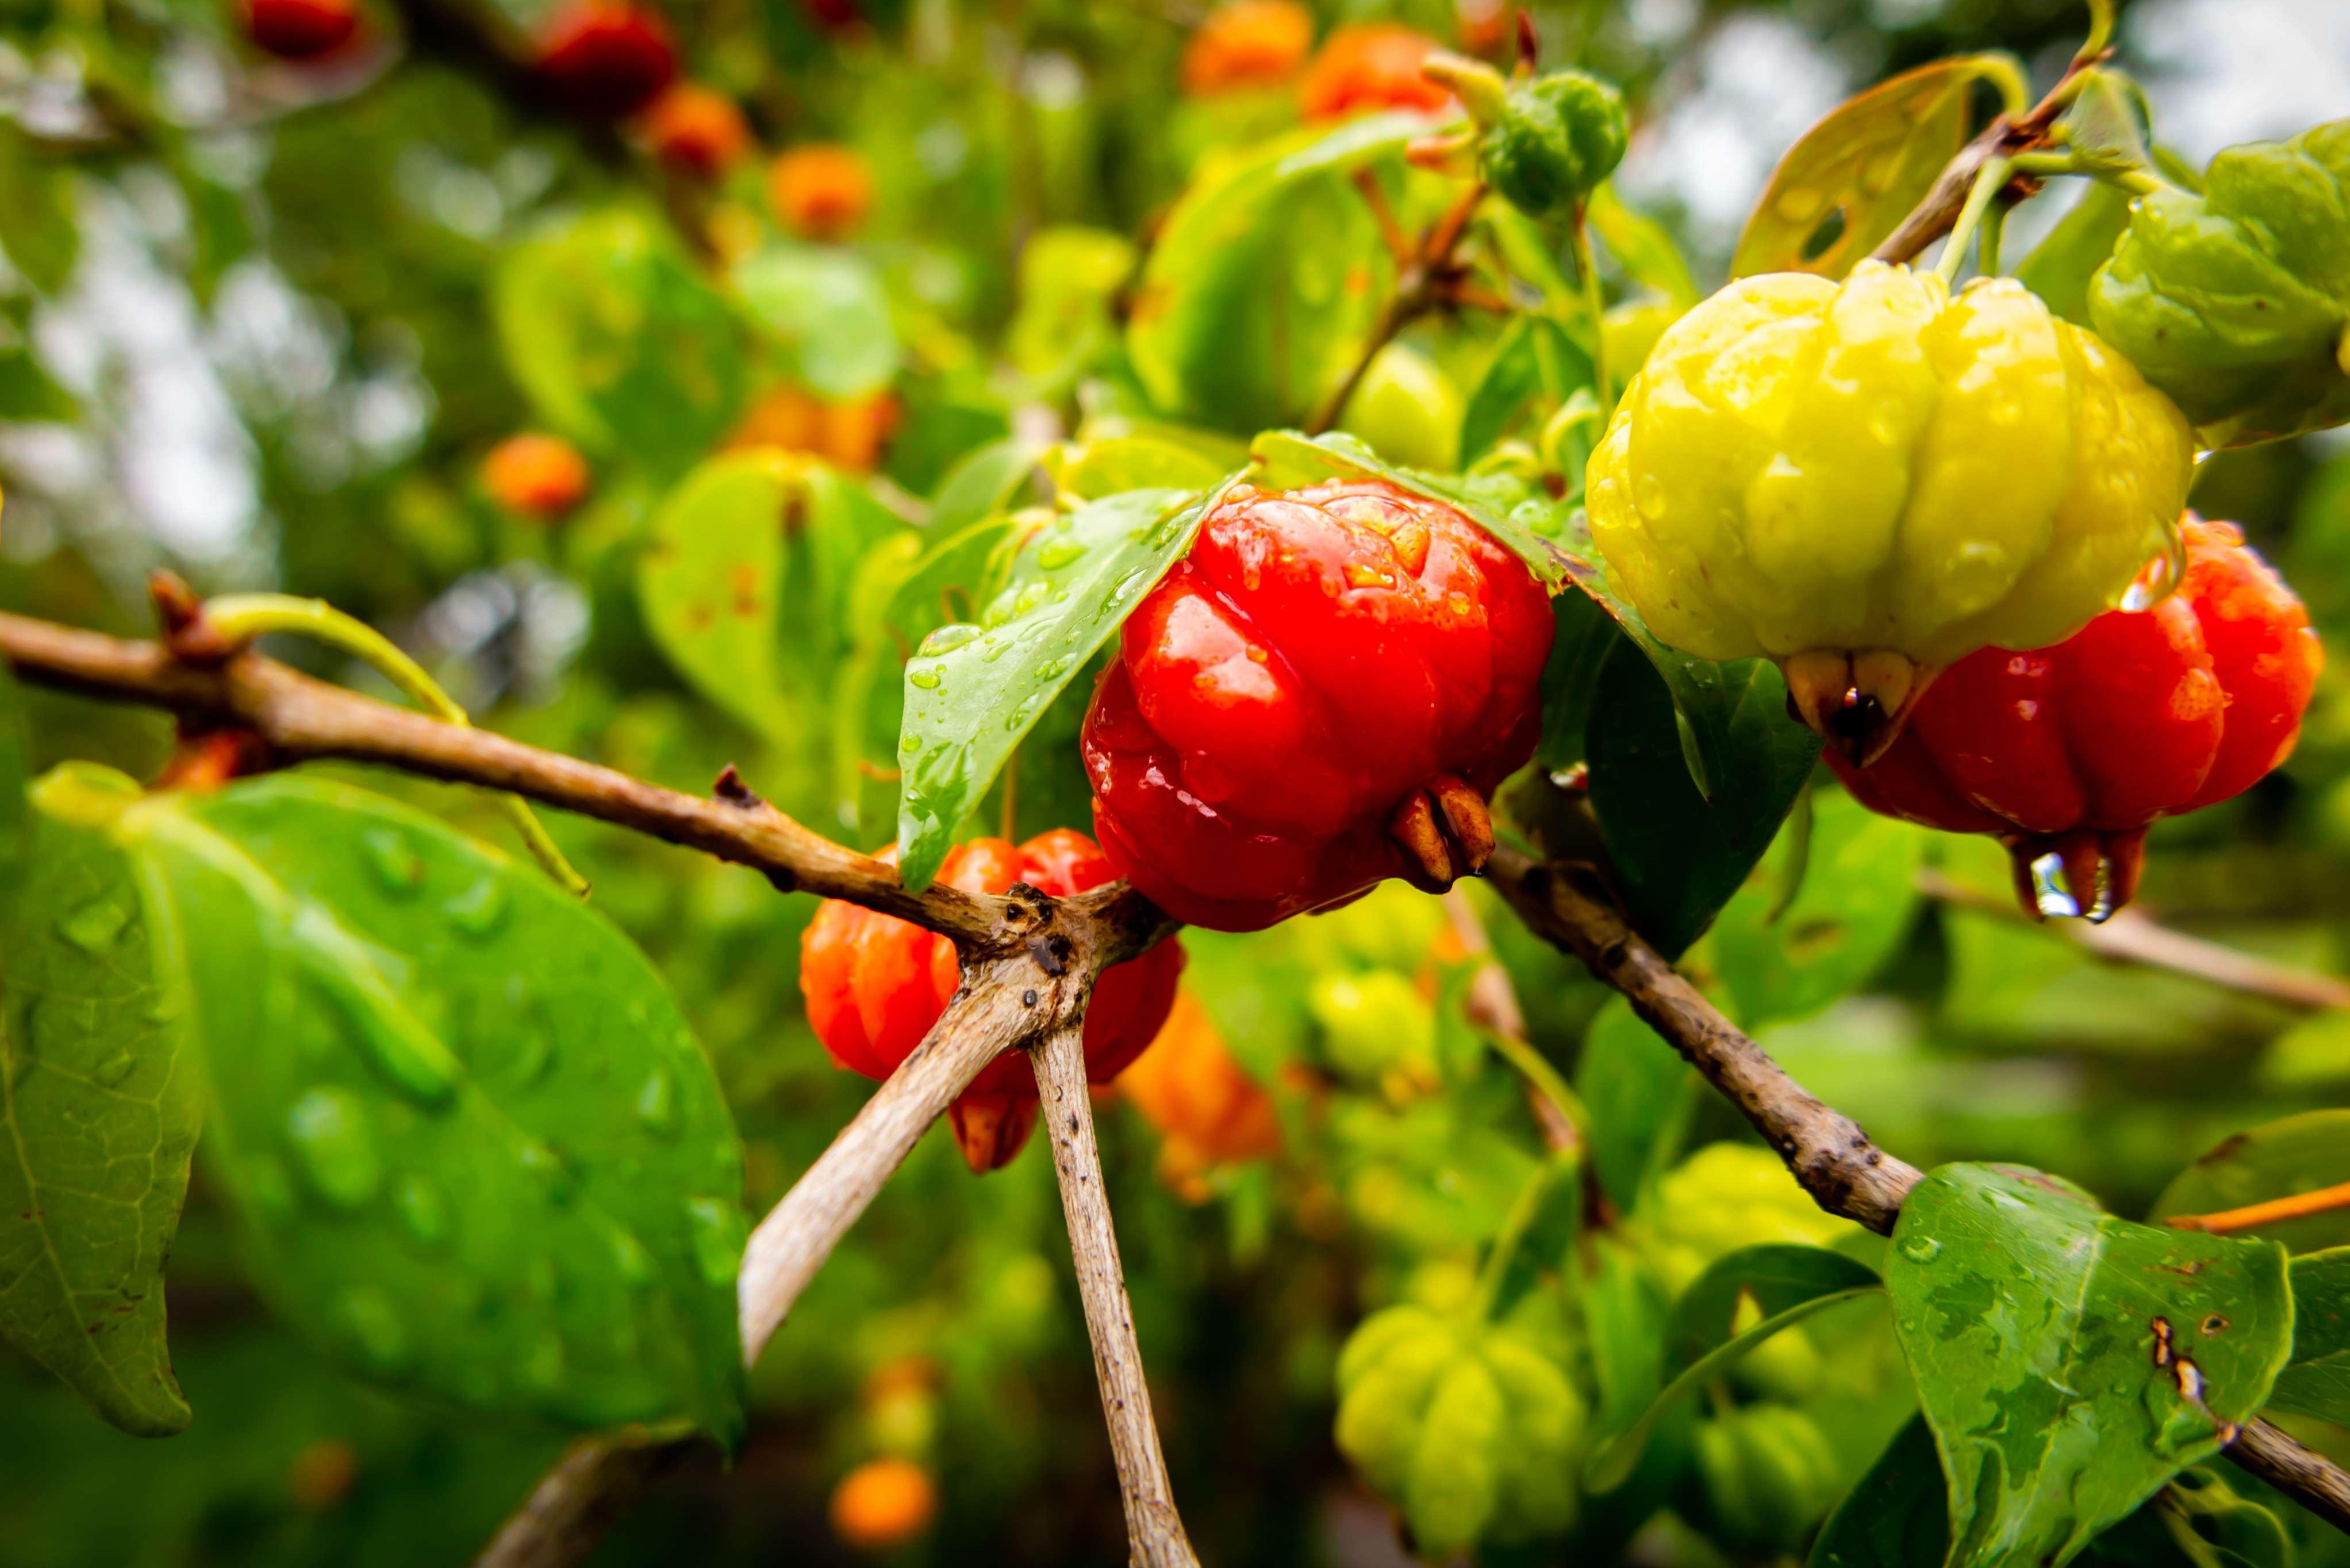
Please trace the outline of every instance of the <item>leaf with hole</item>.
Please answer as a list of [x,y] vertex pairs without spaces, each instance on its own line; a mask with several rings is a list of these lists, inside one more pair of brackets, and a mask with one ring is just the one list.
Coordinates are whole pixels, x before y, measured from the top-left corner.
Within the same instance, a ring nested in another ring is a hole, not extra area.
[[152,939],[129,862],[103,825],[139,794],[131,781],[88,764],[67,764],[37,786],[26,863],[0,923],[0,1336],[57,1376],[102,1418],[137,1436],[167,1436],[187,1427],[192,1414],[172,1375],[166,1341],[163,1270],[178,1225],[203,1110],[198,1075],[184,1053],[182,1021],[158,985]]
[[2070,1562],[2101,1531],[2136,1511],[2174,1473],[2214,1454],[2263,1404],[2291,1353],[2293,1313],[2282,1250],[2276,1245],[2137,1225],[2099,1211],[2076,1188],[2019,1168],[1961,1164],[1938,1168],[1907,1196],[1884,1266],[1898,1336],[1945,1463],[1952,1537],[1949,1568]]
[[254,1283],[282,1316],[357,1376],[450,1403],[586,1428],[684,1420],[731,1441],[742,1425],[734,1282],[743,1241],[741,1149],[713,1072],[660,977],[613,926],[544,877],[412,809],[343,784],[279,774],[202,796],[155,795],[123,811],[116,830],[137,857],[168,1003],[185,1018],[213,1088],[205,1158],[244,1219]]
[[1957,57],[1918,67],[1879,84],[1840,105],[1806,130],[1777,163],[1740,237],[1730,269],[1733,278],[1771,272],[1798,271],[1841,278],[1889,235],[1929,192],[1941,169],[1967,140],[1971,88],[1984,74],[1981,61]]

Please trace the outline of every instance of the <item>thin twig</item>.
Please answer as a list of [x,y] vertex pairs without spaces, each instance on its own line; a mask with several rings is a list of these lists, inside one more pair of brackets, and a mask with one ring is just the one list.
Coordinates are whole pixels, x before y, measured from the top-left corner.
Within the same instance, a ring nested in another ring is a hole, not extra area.
[[475,1568],[568,1568],[588,1559],[618,1520],[650,1485],[676,1466],[695,1446],[692,1439],[650,1440],[598,1434],[573,1442],[475,1560]]
[[2229,1458],[2250,1473],[2293,1499],[2341,1532],[2350,1534],[2350,1474],[2265,1419],[2249,1421],[2236,1441],[2226,1449]]
[[[1399,262],[1396,290],[1382,308],[1347,376],[1333,389],[1305,423],[1306,434],[1319,434],[1335,427],[1344,415],[1348,402],[1378,353],[1410,324],[1441,306],[1455,302],[1453,291],[1461,280],[1454,254],[1478,204],[1485,196],[1485,186],[1475,182],[1431,228],[1414,253],[1407,244]],[[1383,200],[1374,206],[1375,220],[1386,226],[1392,224],[1392,213],[1382,216]],[[1365,192],[1367,202],[1378,190],[1375,182]]]
[[2029,920],[2009,899],[1968,886],[1930,867],[1919,869],[1914,883],[1924,895],[1949,905],[2062,935],[2103,961],[2161,969],[2262,999],[2310,1010],[2350,1008],[2350,981],[2275,962],[2164,927],[2135,909],[2125,909],[2100,925],[2085,921],[2038,922]]
[[1200,1568],[1173,1499],[1136,1336],[1094,1130],[1080,1023],[1073,1020],[1045,1037],[1030,1053],[1046,1124],[1129,1535],[1129,1561],[1134,1568]]
[[2169,1227],[2214,1234],[2230,1234],[2277,1223],[2350,1209],[2350,1181],[2299,1194],[2208,1214],[2170,1216],[2164,1221]]

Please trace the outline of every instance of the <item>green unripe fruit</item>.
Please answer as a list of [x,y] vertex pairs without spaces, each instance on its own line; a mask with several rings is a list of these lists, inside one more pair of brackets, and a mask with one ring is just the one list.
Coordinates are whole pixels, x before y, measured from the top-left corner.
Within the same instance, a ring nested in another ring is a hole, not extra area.
[[2244,144],[2221,151],[2210,166],[2203,193],[2165,188],[2138,198],[2116,250],[2091,279],[2088,310],[2098,332],[2182,410],[2210,445],[2233,445],[2289,436],[2350,421],[2350,119],[2321,125],[2286,142]]
[[1576,1501],[1571,1469],[1584,1439],[1586,1411],[1582,1398],[1558,1365],[1513,1331],[1470,1318],[1448,1318],[1418,1305],[1400,1305],[1378,1313],[1358,1327],[1338,1359],[1336,1441],[1370,1485],[1402,1508],[1421,1551],[1436,1555],[1466,1548],[1481,1539],[1506,1542],[1561,1532],[1572,1522]]
[[1842,1477],[1834,1450],[1817,1423],[1803,1411],[1762,1404],[1699,1424],[1694,1438],[1697,1466],[1718,1535],[1731,1546],[1772,1552],[1794,1552],[1834,1504]]
[[1391,970],[1372,970],[1355,974],[1325,975],[1316,981],[1307,998],[1308,1008],[1323,1033],[1326,1053],[1334,1069],[1349,1079],[1372,1082],[1393,1068],[1415,1066],[1433,1071],[1436,1036],[1434,1012],[1409,979]]
[[1388,462],[1405,467],[1441,470],[1454,467],[1464,404],[1451,380],[1427,357],[1402,343],[1389,343],[1374,357],[1348,400],[1340,429],[1363,440]]
[[1621,95],[1611,84],[1572,68],[1511,86],[1479,138],[1479,161],[1484,179],[1503,197],[1529,215],[1543,215],[1577,204],[1615,170],[1626,151],[1628,127]]

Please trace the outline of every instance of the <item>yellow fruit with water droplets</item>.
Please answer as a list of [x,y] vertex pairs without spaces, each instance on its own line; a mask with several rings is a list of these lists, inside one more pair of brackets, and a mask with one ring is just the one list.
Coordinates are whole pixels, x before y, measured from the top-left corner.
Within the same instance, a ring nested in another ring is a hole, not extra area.
[[2060,641],[2121,599],[2148,560],[2174,557],[2194,446],[2184,415],[2096,337],[2059,318],[2014,279],[1981,279],[1954,293],[1936,274],[1866,262],[1840,283],[1804,274],[1768,274],[1734,282],[1669,327],[1627,388],[1588,470],[1591,530],[1617,587],[1660,640],[1690,654],[1719,660],[1766,654],[1781,662],[1804,719],[1858,761],[1881,752],[1934,670],[1985,645],[2030,649]]

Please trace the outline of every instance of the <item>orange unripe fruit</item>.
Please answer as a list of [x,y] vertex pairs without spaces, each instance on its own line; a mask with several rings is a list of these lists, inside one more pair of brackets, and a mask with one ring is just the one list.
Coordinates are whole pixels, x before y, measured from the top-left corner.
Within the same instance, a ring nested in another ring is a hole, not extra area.
[[751,149],[752,138],[743,114],[732,99],[706,87],[688,82],[672,85],[653,100],[645,112],[641,130],[655,156],[673,169],[704,180],[715,176],[741,159]]
[[1215,1168],[1268,1157],[1280,1149],[1281,1135],[1277,1111],[1270,1096],[1234,1059],[1204,1006],[1188,991],[1179,991],[1173,1009],[1156,1039],[1117,1081],[1124,1095],[1163,1137],[1158,1168],[1169,1186],[1191,1202],[1208,1197],[1207,1174]]
[[733,447],[767,446],[819,456],[844,472],[862,473],[874,471],[900,413],[896,399],[886,391],[845,400],[825,400],[797,387],[777,388],[759,400],[736,427],[727,444]]
[[1355,24],[1338,28],[1327,38],[1300,83],[1300,111],[1308,121],[1336,119],[1362,112],[1398,109],[1435,112],[1451,99],[1451,89],[1424,77],[1421,67],[1438,46],[1433,40],[1400,24]]
[[770,167],[768,183],[770,199],[780,223],[795,234],[811,239],[837,240],[853,232],[869,212],[873,198],[872,179],[863,157],[845,147],[818,143],[795,147],[776,156]]
[[244,19],[247,35],[259,48],[278,57],[297,61],[311,60],[338,49],[356,34],[359,17],[354,0],[248,0]]
[[568,513],[587,496],[591,478],[585,458],[568,442],[554,436],[532,432],[509,437],[490,452],[482,467],[484,488],[498,504],[520,514],[544,521],[553,521]]
[[847,1544],[870,1552],[885,1552],[908,1543],[923,1533],[935,1519],[937,1502],[935,1484],[926,1468],[904,1459],[888,1458],[868,1461],[849,1472],[833,1490],[828,1511],[835,1533]]
[[1185,93],[1200,98],[1239,88],[1275,84],[1288,78],[1303,62],[1312,44],[1313,19],[1309,11],[1289,0],[1236,0],[1211,12],[1189,39],[1182,57],[1181,78]]

